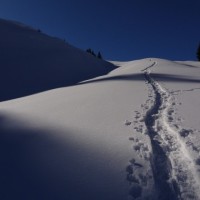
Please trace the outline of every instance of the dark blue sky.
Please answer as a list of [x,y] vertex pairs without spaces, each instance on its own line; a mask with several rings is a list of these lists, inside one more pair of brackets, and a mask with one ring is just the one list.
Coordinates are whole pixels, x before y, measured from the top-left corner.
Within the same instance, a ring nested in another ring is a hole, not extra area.
[[36,28],[40,28],[44,32],[64,39],[71,44],[79,48],[84,49],[91,48],[95,51],[101,51],[105,59],[114,60],[130,60],[148,57],[157,57],[175,60],[196,60],[195,54],[200,38],[200,1],[198,0],[116,0],[25,0],[0,0],[0,17],[8,19],[17,20],[30,25]]

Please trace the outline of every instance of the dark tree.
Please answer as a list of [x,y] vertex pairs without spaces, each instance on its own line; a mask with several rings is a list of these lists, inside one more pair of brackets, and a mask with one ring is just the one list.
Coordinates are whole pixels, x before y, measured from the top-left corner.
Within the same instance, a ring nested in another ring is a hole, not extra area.
[[200,61],[200,42],[197,50],[197,57],[198,61]]
[[100,52],[99,51],[97,57],[100,59],[102,59],[102,56]]
[[90,48],[86,50],[86,52],[91,54],[92,55],[96,57],[96,55],[92,49]]
[[86,50],[86,52],[91,54],[92,50],[90,48]]
[[98,59],[103,59],[101,53],[99,51],[98,54],[95,54],[93,50],[90,48],[89,48],[85,51],[88,53],[94,56],[95,57],[100,58]]

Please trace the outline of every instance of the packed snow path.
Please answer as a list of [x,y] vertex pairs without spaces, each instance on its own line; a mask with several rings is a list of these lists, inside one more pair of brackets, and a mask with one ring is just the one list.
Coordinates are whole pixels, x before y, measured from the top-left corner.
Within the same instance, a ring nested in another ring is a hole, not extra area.
[[152,154],[150,160],[155,182],[155,186],[157,193],[157,199],[169,199],[173,200],[180,199],[200,199],[199,192],[198,178],[194,163],[190,156],[186,146],[182,140],[177,132],[171,128],[169,123],[171,114],[173,113],[173,105],[175,104],[173,96],[157,82],[151,77],[151,68],[158,65],[155,61],[150,66],[143,70],[144,74],[146,80],[148,85],[152,88],[152,92],[154,97],[154,103],[152,107],[147,111],[144,121],[146,126],[147,132],[150,138],[152,147]]

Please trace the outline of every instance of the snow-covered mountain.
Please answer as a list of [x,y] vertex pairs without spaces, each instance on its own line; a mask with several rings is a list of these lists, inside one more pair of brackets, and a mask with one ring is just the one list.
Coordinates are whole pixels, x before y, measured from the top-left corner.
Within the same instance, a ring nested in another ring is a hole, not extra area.
[[155,200],[200,199],[200,125],[199,121],[200,93],[200,62],[182,61],[178,62],[154,58],[145,59],[127,62],[113,62],[118,68],[106,75],[83,81],[79,84],[55,89],[16,99],[2,102],[0,104],[0,199],[62,200],[129,200],[136,199],[141,200],[146,199]]
[[0,97],[0,101],[20,97],[54,88],[68,86],[84,80],[108,73],[110,71],[115,68],[111,64],[93,57],[87,53],[74,47],[59,39],[51,37],[42,33],[38,30],[32,28],[17,22],[0,19],[0,64],[1,68],[0,79],[0,89],[1,93]]

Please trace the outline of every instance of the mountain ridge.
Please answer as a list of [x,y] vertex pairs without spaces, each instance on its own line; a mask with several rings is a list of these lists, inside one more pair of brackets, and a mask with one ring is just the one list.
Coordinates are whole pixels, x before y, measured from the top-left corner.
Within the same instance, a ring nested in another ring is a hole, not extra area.
[[87,79],[106,74],[116,67],[112,64],[96,58],[73,46],[60,39],[49,36],[37,30],[25,25],[17,24],[19,23],[0,19],[0,43],[1,47],[0,51],[1,57],[1,62],[0,89],[2,92],[0,97],[0,101],[2,101],[20,97],[60,87],[72,85]]

